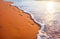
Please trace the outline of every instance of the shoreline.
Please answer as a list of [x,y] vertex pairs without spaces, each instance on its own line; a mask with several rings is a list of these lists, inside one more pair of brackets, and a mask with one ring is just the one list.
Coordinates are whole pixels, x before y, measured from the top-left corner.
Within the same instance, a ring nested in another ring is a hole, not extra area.
[[14,6],[10,6],[11,3],[9,2],[5,2],[0,0],[0,8],[1,14],[0,12],[1,16],[1,21],[0,19],[1,23],[0,21],[1,25],[0,23],[1,27],[0,25],[1,29],[0,27],[1,31],[1,35],[0,38],[3,39],[36,39],[36,35],[37,35],[39,29],[38,25],[31,20],[29,15],[24,13],[23,11],[19,10],[15,7]]

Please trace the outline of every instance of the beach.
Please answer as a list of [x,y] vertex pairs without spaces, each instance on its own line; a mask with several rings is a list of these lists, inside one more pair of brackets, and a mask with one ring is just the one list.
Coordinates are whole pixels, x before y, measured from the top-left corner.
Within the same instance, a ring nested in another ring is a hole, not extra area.
[[39,28],[37,24],[33,22],[35,21],[31,20],[30,15],[27,14],[23,11],[18,9],[17,7],[9,5],[12,3],[8,2],[4,2],[3,0],[0,0],[0,39],[36,39],[36,36],[38,32]]

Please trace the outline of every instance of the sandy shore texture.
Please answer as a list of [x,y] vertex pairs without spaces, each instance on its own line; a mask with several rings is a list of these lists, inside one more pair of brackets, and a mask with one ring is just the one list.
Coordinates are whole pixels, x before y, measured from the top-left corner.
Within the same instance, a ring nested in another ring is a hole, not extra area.
[[24,13],[23,11],[18,9],[18,8],[15,7],[10,5],[12,3],[8,2],[4,2],[3,0],[0,0],[0,39],[36,39],[36,34],[37,36],[38,30],[39,28],[37,24],[33,22],[33,19],[32,21],[29,15]]

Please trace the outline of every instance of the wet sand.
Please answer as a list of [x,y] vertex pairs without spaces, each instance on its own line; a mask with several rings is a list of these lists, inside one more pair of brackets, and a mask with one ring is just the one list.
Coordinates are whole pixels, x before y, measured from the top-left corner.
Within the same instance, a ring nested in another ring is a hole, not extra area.
[[36,34],[37,36],[38,30],[39,28],[37,24],[33,22],[33,19],[32,21],[29,15],[24,13],[23,11],[18,9],[18,8],[15,7],[10,5],[12,3],[8,2],[4,2],[1,0],[0,1],[0,39],[36,39]]

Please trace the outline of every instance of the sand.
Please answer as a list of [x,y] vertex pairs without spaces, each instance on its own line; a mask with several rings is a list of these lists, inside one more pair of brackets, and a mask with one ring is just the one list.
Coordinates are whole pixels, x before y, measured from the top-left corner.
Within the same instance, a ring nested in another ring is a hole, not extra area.
[[10,5],[12,3],[8,2],[3,2],[3,0],[0,0],[0,39],[36,39],[36,34],[37,36],[38,30],[39,28],[37,24],[32,21],[34,20],[31,20],[30,15],[26,14],[21,10],[19,10],[19,9],[15,7]]

